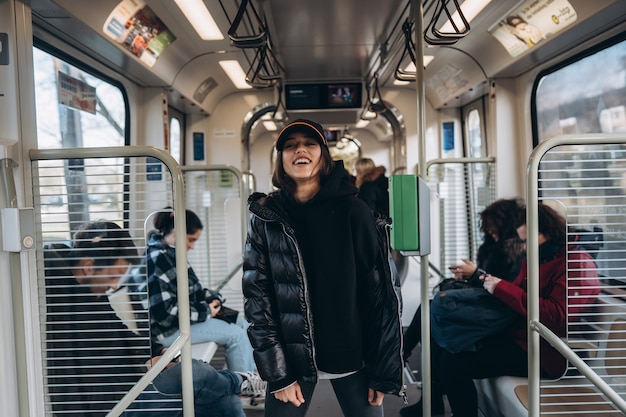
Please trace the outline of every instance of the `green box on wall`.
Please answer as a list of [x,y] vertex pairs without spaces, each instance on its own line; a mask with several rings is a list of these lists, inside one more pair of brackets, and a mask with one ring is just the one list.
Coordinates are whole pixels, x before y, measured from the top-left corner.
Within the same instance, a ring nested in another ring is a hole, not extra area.
[[390,179],[389,189],[390,195],[390,216],[392,220],[390,235],[392,248],[408,255],[426,255],[430,253],[430,193],[427,184],[415,175],[393,175]]

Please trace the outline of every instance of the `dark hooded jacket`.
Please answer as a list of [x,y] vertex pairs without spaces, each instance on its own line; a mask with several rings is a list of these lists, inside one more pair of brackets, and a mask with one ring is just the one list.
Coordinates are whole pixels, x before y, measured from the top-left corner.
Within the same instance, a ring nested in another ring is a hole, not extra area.
[[373,210],[378,213],[388,216],[389,214],[389,205],[388,178],[384,175],[386,170],[384,166],[378,166],[369,170],[361,177],[357,179],[356,184],[359,189],[358,196],[361,199]]
[[243,286],[246,317],[252,324],[248,330],[258,370],[272,392],[285,388],[297,380],[316,382],[318,370],[338,374],[359,370],[364,366],[369,378],[369,387],[378,391],[403,395],[402,377],[401,302],[396,272],[390,257],[385,221],[381,222],[377,233],[375,220],[368,207],[354,196],[356,189],[349,184],[346,170],[338,163],[317,196],[303,204],[296,203],[288,193],[280,191],[267,195],[256,193],[249,197],[249,209],[252,214],[244,254]]
[[152,356],[159,355],[163,347],[157,343],[149,345],[146,337],[140,337],[127,328],[117,316],[106,296],[92,293],[88,286],[78,284],[64,256],[70,251],[67,246],[55,245],[45,250],[46,291],[47,363],[48,367],[47,384],[52,399],[54,416],[104,416],[114,403],[121,399],[145,373],[144,363]]

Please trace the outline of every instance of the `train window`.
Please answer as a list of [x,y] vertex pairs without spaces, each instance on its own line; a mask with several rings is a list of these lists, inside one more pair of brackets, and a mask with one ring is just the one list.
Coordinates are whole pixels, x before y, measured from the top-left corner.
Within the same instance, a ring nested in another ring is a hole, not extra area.
[[536,110],[536,122],[535,145],[550,137],[572,133],[606,133],[626,131],[626,63],[626,40],[622,41],[555,70],[539,78],[536,84],[536,93],[534,97],[534,106]]
[[469,112],[466,123],[467,123],[467,133],[468,141],[469,157],[475,158],[483,156],[483,144],[482,135],[480,127],[480,118],[477,110],[474,109]]
[[126,107],[123,94],[119,88],[40,49],[34,48],[33,56],[35,72],[35,83],[38,147],[48,149],[53,148],[76,147],[125,146],[125,133]]
[[[626,148],[622,145],[610,145],[598,143],[597,145],[557,146],[544,155],[540,163],[538,191],[541,199],[558,201],[567,208],[568,225],[572,230],[570,236],[594,257],[600,274],[614,283],[624,286],[623,269],[625,265],[623,239],[625,231],[622,212],[619,207],[626,197],[623,185],[623,170]],[[535,144],[554,136],[571,134],[626,132],[626,42],[623,36],[620,41],[546,74],[537,80],[533,106],[536,112]]]
[[169,122],[169,152],[180,165],[184,165],[184,143],[183,139],[184,135],[184,129],[185,119],[183,114],[172,108],[168,108],[170,124]]
[[[35,86],[37,146],[41,149],[76,148],[125,146],[127,139],[126,124],[128,107],[122,89],[39,48],[35,47],[33,51],[35,74]],[[44,236],[52,236],[56,239],[70,239],[73,231],[69,228],[77,227],[90,219],[101,218],[111,220],[124,219],[124,202],[119,197],[125,195],[125,165],[123,159],[113,163],[97,159],[74,159],[58,165],[53,161],[38,161],[34,168],[39,170],[53,167],[56,178],[63,178],[62,185],[47,188],[47,192],[36,204],[45,223],[55,230],[44,230]],[[44,177],[39,180],[45,185],[54,179]]]
[[466,156],[473,158],[478,158],[487,156],[488,152],[486,144],[486,140],[484,132],[484,119],[483,117],[484,111],[482,98],[474,101],[463,107],[462,111],[463,115]]

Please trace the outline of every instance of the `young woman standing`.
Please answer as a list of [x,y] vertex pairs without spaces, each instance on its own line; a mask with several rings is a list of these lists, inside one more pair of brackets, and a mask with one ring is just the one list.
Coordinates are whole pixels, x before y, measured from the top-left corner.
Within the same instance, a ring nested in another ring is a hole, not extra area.
[[251,324],[248,331],[259,373],[268,384],[265,408],[267,417],[305,416],[318,378],[329,378],[345,416],[378,417],[383,415],[382,402],[385,393],[402,394],[402,351],[399,295],[386,277],[392,277],[391,265],[376,261],[381,258],[374,217],[367,205],[355,196],[357,189],[349,184],[348,175],[342,164],[332,162],[322,126],[312,121],[296,120],[282,129],[276,141],[277,161],[272,180],[279,190],[268,195],[254,193],[249,199],[250,221],[244,259],[243,285],[246,315]]

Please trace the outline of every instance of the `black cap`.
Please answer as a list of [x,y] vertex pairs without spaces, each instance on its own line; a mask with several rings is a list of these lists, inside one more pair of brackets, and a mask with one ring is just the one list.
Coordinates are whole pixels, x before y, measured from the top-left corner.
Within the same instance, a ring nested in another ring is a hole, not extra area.
[[327,147],[328,146],[323,127],[319,124],[313,121],[305,119],[297,119],[285,126],[280,132],[275,143],[275,147],[277,151],[281,151],[285,142],[291,133],[296,132],[308,133],[313,138],[317,140],[322,145]]

